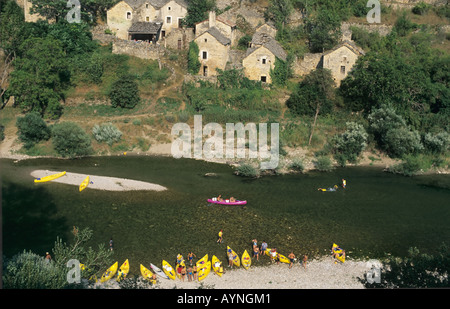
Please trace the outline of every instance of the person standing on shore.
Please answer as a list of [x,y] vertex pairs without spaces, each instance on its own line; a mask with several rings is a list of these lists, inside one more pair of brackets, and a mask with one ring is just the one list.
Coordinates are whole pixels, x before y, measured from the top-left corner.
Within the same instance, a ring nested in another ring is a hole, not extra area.
[[233,263],[234,257],[231,251],[232,250],[228,251],[228,257],[229,263],[228,267],[232,268],[233,267]]
[[264,254],[265,253],[268,246],[266,242],[264,241],[263,240],[260,248],[260,252],[263,256]]
[[217,243],[220,243],[218,244],[222,243],[223,239],[223,230],[221,229],[218,234],[218,238]]
[[289,269],[292,267],[295,260],[295,256],[292,250],[291,252],[288,256],[288,257],[290,261]]
[[303,258],[303,264],[305,270],[306,268],[307,260],[308,258],[306,254],[305,254]]
[[110,251],[113,251],[113,240],[111,236],[109,243]]

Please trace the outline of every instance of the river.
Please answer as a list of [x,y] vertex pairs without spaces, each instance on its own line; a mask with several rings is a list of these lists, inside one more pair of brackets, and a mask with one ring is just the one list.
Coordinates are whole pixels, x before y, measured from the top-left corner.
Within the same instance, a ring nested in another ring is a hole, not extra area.
[[[114,251],[119,263],[128,257],[132,265],[153,263],[158,265],[162,259],[173,261],[177,253],[187,254],[191,249],[198,257],[215,254],[224,259],[227,244],[239,253],[251,249],[251,239],[266,240],[270,247],[277,247],[281,254],[288,255],[292,249],[297,256],[328,254],[332,244],[336,243],[346,250],[348,256],[376,258],[389,254],[404,256],[410,247],[417,247],[421,252],[434,253],[443,242],[450,240],[450,175],[429,175],[409,177],[387,173],[376,167],[355,167],[337,168],[331,172],[312,171],[302,174],[264,176],[257,179],[246,179],[233,174],[233,168],[227,165],[187,159],[176,159],[168,157],[123,156],[119,157],[95,157],[71,160],[55,159],[30,159],[17,162],[1,158],[3,241],[3,254],[9,257],[26,249],[42,255],[52,249],[57,236],[69,242],[73,239],[71,233],[73,226],[91,228],[94,233],[90,246],[96,247],[102,242],[107,247],[111,237],[114,242]],[[76,186],[50,182],[35,184],[30,174],[35,168],[125,178],[156,183],[169,188],[161,192],[146,191],[112,192],[89,189],[79,192]],[[206,199],[219,194],[225,197],[231,196],[249,201],[245,207],[214,206],[207,203]],[[321,192],[316,189],[341,184],[341,179],[347,179],[347,189],[340,188],[335,192]],[[220,228],[224,231],[224,243],[219,245],[216,241]],[[206,178],[205,173],[216,173]]]

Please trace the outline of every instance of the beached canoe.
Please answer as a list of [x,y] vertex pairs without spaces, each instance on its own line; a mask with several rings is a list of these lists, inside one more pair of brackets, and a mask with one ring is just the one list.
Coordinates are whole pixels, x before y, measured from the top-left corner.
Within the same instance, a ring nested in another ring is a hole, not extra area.
[[233,256],[233,264],[238,267],[240,266],[240,259],[238,255],[228,246],[227,247],[227,256],[229,252],[231,252]]
[[116,261],[113,265],[108,268],[107,270],[102,276],[100,280],[102,283],[107,281],[113,277],[116,273],[118,268],[118,262]]
[[200,270],[198,269],[203,268],[208,260],[208,254],[207,254],[204,256],[196,262],[197,270]]
[[246,205],[247,203],[247,201],[245,200],[237,200],[234,202],[230,202],[229,200],[225,200],[219,201],[211,199],[206,200],[210,203],[221,205],[238,206],[242,205]]
[[156,284],[156,280],[154,279],[153,278],[153,273],[151,271],[141,264],[140,263],[140,268],[141,274],[144,278],[145,279],[149,280],[152,285]]
[[242,255],[242,266],[246,269],[248,269],[251,265],[251,258],[246,249]]
[[79,188],[80,193],[83,190],[89,185],[90,178],[91,177],[87,176],[80,185]]
[[198,269],[198,281],[202,281],[203,280],[207,277],[210,272],[211,268],[211,261],[207,261],[199,271]]
[[151,269],[155,272],[155,274],[163,278],[168,279],[169,279],[169,276],[166,275],[165,272],[164,272],[159,268],[155,265],[151,263],[150,264]]
[[345,262],[345,254],[344,256],[343,251],[338,245],[334,244],[333,245],[332,250],[335,254],[336,259],[343,263]]
[[165,274],[171,279],[175,280],[176,278],[175,270],[173,268],[167,261],[163,260],[162,263],[162,268]]
[[46,182],[51,181],[65,175],[66,173],[66,171],[64,171],[59,173],[58,173],[47,176],[42,177],[40,178],[34,179],[34,182],[37,183]]
[[223,273],[223,267],[221,262],[214,254],[212,257],[212,267],[215,273],[221,277],[222,277]]
[[120,266],[118,272],[117,280],[118,282],[126,278],[127,274],[129,273],[130,267],[128,259]]

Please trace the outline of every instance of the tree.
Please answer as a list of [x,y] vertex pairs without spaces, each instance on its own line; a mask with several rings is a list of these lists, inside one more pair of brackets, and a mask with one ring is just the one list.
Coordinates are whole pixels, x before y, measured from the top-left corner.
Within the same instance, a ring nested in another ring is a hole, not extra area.
[[323,114],[327,114],[331,112],[333,107],[334,89],[334,81],[331,74],[331,71],[327,69],[319,68],[310,73],[302,80],[286,102],[287,106],[294,114],[303,115],[314,115],[314,120],[309,140],[310,145],[319,112]]
[[270,74],[272,79],[272,82],[276,85],[286,85],[287,80],[292,76],[292,67],[291,69],[292,58],[288,56],[288,60],[287,58],[285,62],[277,57],[276,56],[274,68],[270,70]]
[[270,20],[274,22],[274,23],[278,29],[283,28],[288,21],[289,17],[292,13],[294,8],[291,0],[272,0],[267,8],[265,12],[265,16],[266,20]]
[[112,84],[112,88],[109,94],[110,100],[113,107],[130,108],[134,108],[140,101],[139,91],[137,82],[136,82],[134,77],[128,74],[124,74]]
[[340,30],[341,24],[341,20],[339,16],[333,11],[329,9],[325,8],[320,10],[314,15],[308,16],[305,22],[305,28],[309,44],[310,51],[315,53],[320,52],[331,49],[338,43],[341,36],[341,32]]
[[61,156],[66,157],[72,157],[88,155],[92,152],[90,136],[86,134],[82,128],[75,123],[71,122],[64,122],[54,125],[52,128],[52,143],[55,149]]
[[8,90],[8,94],[15,96],[15,105],[20,107],[25,111],[35,111],[43,115],[48,111],[51,117],[57,117],[63,112],[59,102],[62,97],[62,92],[66,87],[68,83],[69,75],[64,53],[59,42],[59,41],[49,38],[29,38],[22,44],[21,48],[23,55],[14,61],[15,69],[11,74],[10,84]]
[[50,130],[47,126],[45,122],[39,114],[35,112],[31,112],[23,117],[19,117],[16,122],[16,126],[18,127],[18,134],[19,138],[24,144],[24,148],[29,148],[42,140],[46,140],[50,138]]
[[30,13],[34,14],[38,14],[50,20],[54,20],[57,22],[60,20],[65,18],[70,9],[67,6],[67,0],[31,0],[32,6],[30,9]]
[[196,23],[200,22],[208,18],[208,12],[215,10],[216,6],[215,0],[188,0],[188,4],[187,13],[184,23],[189,27],[194,27]]

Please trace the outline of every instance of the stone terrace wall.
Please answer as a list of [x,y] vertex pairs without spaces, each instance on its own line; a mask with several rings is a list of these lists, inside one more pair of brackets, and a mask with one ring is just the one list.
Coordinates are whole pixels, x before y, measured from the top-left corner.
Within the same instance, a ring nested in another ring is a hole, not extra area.
[[115,39],[113,45],[112,52],[116,54],[126,54],[132,56],[138,57],[144,59],[149,59],[158,60],[164,53],[164,48],[157,44],[152,44],[145,42],[141,41],[137,41],[121,40]]

